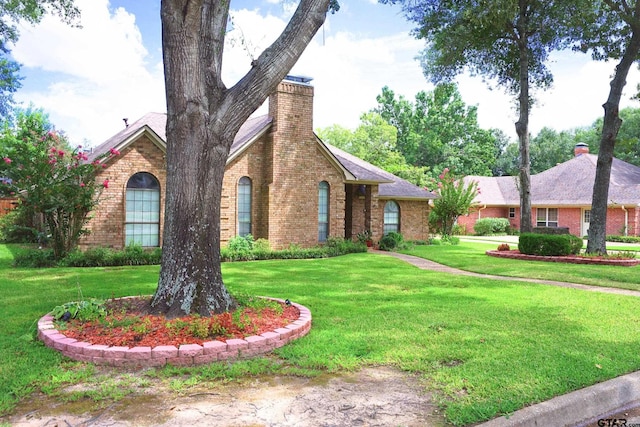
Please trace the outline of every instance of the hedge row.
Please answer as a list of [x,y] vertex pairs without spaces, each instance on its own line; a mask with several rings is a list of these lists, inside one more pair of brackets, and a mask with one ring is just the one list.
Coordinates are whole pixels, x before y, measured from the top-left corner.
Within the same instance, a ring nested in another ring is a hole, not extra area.
[[571,254],[575,254],[579,253],[583,245],[583,240],[576,236],[568,234],[562,234],[558,235],[552,234],[526,233],[522,233],[519,238],[518,248],[521,253],[530,255],[551,256],[565,256]]
[[508,218],[483,218],[476,221],[474,225],[474,231],[476,235],[481,236],[496,234],[508,233],[510,228],[510,224]]
[[[19,267],[36,268],[60,266],[69,267],[96,267],[142,265],[156,265],[161,263],[162,250],[158,248],[151,250],[147,250],[137,245],[131,245],[120,251],[107,248],[96,248],[85,251],[78,251],[71,253],[62,260],[56,261],[53,255],[53,251],[48,249],[29,249],[15,255],[14,260],[14,266]],[[241,261],[254,260],[327,258],[347,254],[367,251],[366,245],[342,239],[331,238],[324,245],[312,248],[303,248],[293,245],[289,248],[284,250],[269,250],[268,245],[262,244],[253,245],[248,249],[244,247],[236,247],[236,250],[225,248],[221,249],[221,261]]]
[[610,236],[606,236],[606,241],[610,242],[627,243],[640,243],[640,237],[636,236],[626,236],[608,235]]

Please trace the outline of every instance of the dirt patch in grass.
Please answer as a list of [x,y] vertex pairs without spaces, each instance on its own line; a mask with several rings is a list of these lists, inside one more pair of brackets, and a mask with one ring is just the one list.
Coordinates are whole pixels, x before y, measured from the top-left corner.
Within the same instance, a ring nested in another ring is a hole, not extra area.
[[418,427],[446,425],[444,418],[425,391],[426,387],[417,376],[386,367],[370,367],[354,373],[334,375],[326,374],[313,378],[286,377],[282,376],[253,378],[240,383],[202,385],[177,393],[155,379],[118,401],[104,408],[89,399],[63,403],[65,393],[72,393],[76,385],[55,398],[36,395],[21,404],[12,416],[0,420],[13,426],[31,427],[40,426],[122,426],[215,426],[219,427],[280,426],[310,427],[321,426],[349,427],[354,426],[396,426]]

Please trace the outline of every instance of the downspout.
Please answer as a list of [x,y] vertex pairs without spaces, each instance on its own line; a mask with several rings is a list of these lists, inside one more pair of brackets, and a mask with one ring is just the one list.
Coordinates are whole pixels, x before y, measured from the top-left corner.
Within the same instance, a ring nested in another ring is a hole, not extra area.
[[481,207],[478,211],[478,219],[481,219],[481,211],[487,208],[487,205],[485,204],[484,203],[483,207]]
[[623,206],[625,205],[621,205],[621,209],[623,210],[625,214],[624,229],[624,236],[627,236],[628,234],[628,210]]

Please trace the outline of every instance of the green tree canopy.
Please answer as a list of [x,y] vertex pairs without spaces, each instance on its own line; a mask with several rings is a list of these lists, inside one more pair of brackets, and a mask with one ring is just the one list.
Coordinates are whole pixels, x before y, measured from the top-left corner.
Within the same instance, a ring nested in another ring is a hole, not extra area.
[[499,154],[505,141],[496,131],[488,131],[480,128],[477,119],[477,107],[465,104],[455,84],[438,84],[432,92],[421,91],[417,94],[413,103],[401,96],[397,97],[391,89],[384,87],[377,99],[379,105],[373,111],[377,112],[391,125],[397,128],[397,148],[404,156],[407,162],[412,165],[442,170],[446,167],[454,168],[460,175],[492,175]]
[[370,112],[361,115],[359,126],[353,131],[337,125],[317,130],[316,132],[323,141],[354,155],[378,167],[420,186],[424,186],[431,176],[429,167],[418,167],[408,164],[403,155],[397,150],[397,129],[388,123],[378,113]]

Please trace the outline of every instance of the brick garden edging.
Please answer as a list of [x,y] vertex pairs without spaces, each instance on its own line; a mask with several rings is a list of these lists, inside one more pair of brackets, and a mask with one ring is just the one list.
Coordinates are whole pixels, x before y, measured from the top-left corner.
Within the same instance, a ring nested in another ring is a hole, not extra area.
[[[167,364],[185,366],[205,364],[218,361],[247,358],[267,353],[307,334],[310,330],[312,317],[309,309],[297,303],[291,303],[300,310],[300,318],[282,328],[255,336],[250,336],[243,339],[229,339],[224,342],[215,340],[204,342],[202,346],[198,344],[187,344],[177,347],[172,345],[152,347],[126,347],[99,345],[95,345],[67,337],[55,328],[52,314],[47,314],[38,321],[38,338],[43,341],[45,345],[58,351],[72,359],[101,365],[131,367],[152,367],[163,366]],[[278,299],[273,300],[284,302]]]
[[485,253],[490,256],[504,258],[553,262],[580,264],[605,265],[632,266],[640,264],[640,259],[623,259],[609,258],[601,259],[593,257],[567,256],[543,256],[523,254],[516,250],[504,251],[490,250]]

